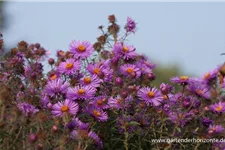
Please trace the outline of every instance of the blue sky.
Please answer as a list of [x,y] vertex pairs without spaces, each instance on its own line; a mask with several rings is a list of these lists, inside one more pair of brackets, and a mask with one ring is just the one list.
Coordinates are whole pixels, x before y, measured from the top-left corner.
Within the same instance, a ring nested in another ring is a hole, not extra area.
[[137,52],[147,54],[154,63],[156,60],[165,65],[177,62],[184,71],[195,74],[199,76],[223,63],[225,58],[219,54],[225,52],[225,2],[148,2],[8,2],[5,9],[9,20],[9,28],[3,32],[6,45],[14,45],[21,40],[25,40],[31,43],[39,42],[54,55],[57,49],[67,50],[71,40],[88,40],[93,43],[100,34],[97,27],[102,24],[108,26],[107,16],[111,14],[115,14],[119,24],[123,26],[126,22],[127,15],[131,17],[138,23],[138,32],[130,36],[129,43],[133,45],[137,48]]

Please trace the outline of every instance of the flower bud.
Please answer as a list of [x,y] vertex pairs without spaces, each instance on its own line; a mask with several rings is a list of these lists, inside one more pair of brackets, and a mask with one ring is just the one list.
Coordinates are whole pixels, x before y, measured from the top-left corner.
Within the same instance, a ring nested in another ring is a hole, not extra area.
[[118,85],[122,85],[123,83],[123,81],[121,77],[117,77],[116,80],[116,84]]
[[37,150],[43,150],[43,144],[39,143],[37,146]]
[[47,106],[50,110],[52,107],[52,103],[49,102],[47,105]]
[[53,65],[55,62],[53,58],[49,58],[48,63],[51,65]]
[[124,89],[120,94],[122,98],[126,98],[128,95],[128,94]]
[[37,139],[37,138],[36,134],[33,133],[29,135],[29,139],[30,143],[34,143]]
[[57,132],[58,130],[58,128],[55,124],[52,128],[53,133],[54,132]]

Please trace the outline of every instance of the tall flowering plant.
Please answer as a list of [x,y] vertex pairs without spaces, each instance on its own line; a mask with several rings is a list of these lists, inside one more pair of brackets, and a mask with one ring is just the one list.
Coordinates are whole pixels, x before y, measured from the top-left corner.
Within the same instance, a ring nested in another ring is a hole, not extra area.
[[[158,77],[153,73],[156,65],[149,61],[146,56],[138,54],[136,48],[127,42],[127,37],[136,32],[136,22],[128,17],[123,30],[117,23],[115,15],[110,15],[108,19],[110,23],[106,31],[101,25],[99,29],[102,33],[94,44],[87,41],[71,41],[68,51],[58,50],[55,59],[49,58],[47,64],[42,61],[48,57],[48,51],[38,43],[32,44],[22,41],[2,57],[0,69],[0,106],[1,110],[0,119],[0,149],[74,149],[78,150],[95,149],[205,149],[225,149],[225,143],[220,141],[212,143],[201,143],[161,142],[152,142],[153,139],[185,138],[208,139],[215,138],[220,139],[224,137],[224,114],[225,110],[224,93],[225,83],[223,78],[225,74],[224,65],[220,65],[215,69],[206,73],[202,78],[183,76],[171,78],[171,83],[161,83],[160,87],[154,87],[152,83]],[[49,65],[51,69],[45,73],[42,65]],[[3,40],[1,40],[0,48],[2,48]]]

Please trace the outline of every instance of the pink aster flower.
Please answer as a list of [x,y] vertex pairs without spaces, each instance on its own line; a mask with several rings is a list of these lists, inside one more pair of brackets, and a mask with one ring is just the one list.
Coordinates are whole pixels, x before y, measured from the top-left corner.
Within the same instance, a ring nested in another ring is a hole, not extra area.
[[138,97],[142,100],[144,100],[146,104],[154,104],[152,105],[157,106],[161,105],[163,98],[159,90],[158,91],[155,87],[153,88],[147,87],[143,87],[139,89],[137,93]]
[[102,80],[97,77],[97,75],[93,74],[95,75],[87,76],[86,76],[81,79],[80,78],[80,83],[85,86],[89,85],[90,86],[95,87],[93,88],[99,87],[102,81]]
[[95,118],[100,122],[104,122],[108,120],[108,116],[106,112],[105,113],[102,109],[92,106],[88,106],[87,108],[87,112],[88,112]]
[[115,54],[119,56],[124,58],[126,60],[130,59],[134,59],[137,55],[135,51],[136,50],[135,47],[120,43],[121,42],[117,42],[114,46],[113,50]]
[[69,88],[69,83],[67,82],[62,83],[64,82],[60,79],[55,79],[57,80],[48,81],[47,85],[45,86],[44,91],[47,95],[52,96],[54,96],[60,94],[65,94],[67,91],[68,86]]
[[91,55],[94,50],[93,46],[90,42],[86,41],[77,41],[73,40],[70,44],[70,52],[73,54],[75,58],[80,58],[82,59],[87,57]]
[[67,98],[75,100],[78,99],[88,99],[93,98],[96,92],[96,89],[90,86],[83,86],[79,85],[81,86],[76,86],[73,88],[69,88],[67,92]]
[[215,104],[214,104],[210,106],[211,111],[215,112],[216,113],[220,113],[225,112],[225,102],[220,102]]
[[57,69],[59,73],[63,73],[69,75],[75,74],[76,72],[77,70],[78,72],[81,66],[80,62],[75,60],[76,59],[68,59],[64,62],[61,62]]
[[141,76],[141,72],[140,67],[139,69],[136,65],[132,64],[125,64],[121,66],[120,65],[120,70],[123,75],[127,77],[133,77],[131,78],[135,77],[136,79],[140,77]]
[[59,102],[53,105],[52,108],[52,115],[54,116],[58,116],[62,117],[65,113],[69,113],[73,115],[76,115],[78,111],[79,108],[77,103],[74,102],[68,99],[67,99],[63,102]]
[[224,130],[223,126],[219,125],[210,125],[208,129],[208,133],[211,134],[217,134],[223,132]]

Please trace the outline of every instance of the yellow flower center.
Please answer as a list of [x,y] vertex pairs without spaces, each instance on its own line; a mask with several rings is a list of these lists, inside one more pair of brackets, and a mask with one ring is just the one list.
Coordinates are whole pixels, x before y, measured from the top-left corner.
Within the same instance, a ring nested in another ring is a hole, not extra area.
[[216,108],[214,109],[217,111],[221,111],[223,108],[224,107],[220,105]]
[[166,100],[168,99],[168,96],[167,95],[163,95],[163,99]]
[[81,95],[85,93],[85,90],[83,89],[79,89],[78,92],[79,95]]
[[148,94],[149,97],[152,98],[156,95],[155,94],[153,91],[149,91]]
[[96,74],[99,74],[100,73],[100,69],[98,68],[94,68],[93,72]]
[[129,73],[133,73],[134,71],[134,69],[132,68],[127,68],[126,72],[127,71]]
[[126,53],[127,52],[129,51],[129,48],[125,46],[122,48],[122,51]]
[[97,102],[97,105],[102,105],[103,104],[103,100],[101,99],[100,98]]
[[117,103],[120,104],[124,101],[120,98],[120,99],[117,100]]
[[199,95],[203,95],[204,93],[202,90],[198,89],[196,91]]
[[61,112],[67,112],[69,109],[69,107],[65,105],[64,104],[61,108]]
[[53,80],[57,78],[57,75],[55,74],[53,75],[51,75],[50,79]]
[[72,69],[73,67],[73,63],[67,63],[66,65],[66,69]]
[[190,78],[187,76],[182,76],[181,75],[180,80],[185,81],[186,80]]
[[204,79],[208,79],[211,75],[209,72],[204,75]]
[[81,45],[80,46],[79,44],[78,49],[80,52],[85,52],[86,50],[85,46]]
[[85,77],[84,80],[85,83],[87,84],[91,83],[91,78],[89,77]]
[[93,112],[94,116],[98,117],[102,114],[97,110],[93,110]]

